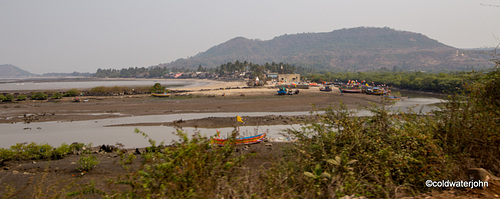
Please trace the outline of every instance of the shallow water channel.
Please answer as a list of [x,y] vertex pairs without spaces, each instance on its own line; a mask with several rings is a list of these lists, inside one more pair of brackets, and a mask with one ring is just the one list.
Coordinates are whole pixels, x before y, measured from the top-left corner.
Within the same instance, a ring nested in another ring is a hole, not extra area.
[[[104,119],[83,121],[63,122],[37,122],[26,124],[21,123],[9,124],[0,124],[0,148],[6,148],[18,143],[30,142],[41,143],[46,143],[54,146],[58,146],[63,143],[70,144],[74,142],[91,143],[95,146],[103,144],[112,144],[121,143],[127,148],[144,147],[149,145],[148,141],[139,134],[134,133],[135,128],[145,132],[158,143],[162,141],[166,144],[170,144],[172,140],[180,139],[172,133],[176,131],[175,127],[165,126],[143,126],[105,127],[111,125],[134,123],[152,123],[169,122],[181,119],[183,120],[198,119],[208,117],[233,117],[240,116],[244,119],[247,116],[255,116],[278,115],[288,116],[299,115],[308,115],[310,112],[253,112],[243,113],[203,113],[181,114],[158,115],[144,116],[120,117],[111,119]],[[424,98],[411,98],[399,101],[388,108],[392,111],[403,111],[407,112],[410,108],[413,112],[425,114],[437,108],[431,104],[441,103],[441,99],[429,97]],[[300,128],[300,125],[294,125],[252,126],[240,126],[240,133],[245,136],[249,135],[253,135],[257,132],[268,132],[268,138],[281,138],[283,130],[291,128]],[[216,129],[198,128],[183,128],[183,131],[191,135],[197,132],[205,136],[211,136],[216,134]],[[227,137],[235,127],[229,128],[218,128],[222,137]],[[371,115],[370,111],[366,110],[358,110],[355,115],[362,116],[366,116]]]

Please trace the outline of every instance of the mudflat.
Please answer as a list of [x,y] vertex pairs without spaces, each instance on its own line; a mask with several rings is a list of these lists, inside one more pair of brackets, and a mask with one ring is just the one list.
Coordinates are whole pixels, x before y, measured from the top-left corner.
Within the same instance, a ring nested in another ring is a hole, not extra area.
[[[341,94],[338,89],[328,92],[319,91],[319,87],[311,87],[307,89],[300,89],[299,94],[289,95],[277,95],[277,90],[274,86],[258,87],[247,87],[244,82],[213,82],[209,84],[197,87],[179,88],[169,97],[155,97],[148,95],[93,96],[82,96],[80,102],[73,102],[73,98],[68,97],[61,99],[35,100],[18,101],[0,104],[0,123],[59,121],[75,121],[146,115],[159,115],[179,113],[206,113],[209,118],[209,113],[224,112],[276,112],[280,112],[311,111],[315,109],[323,109],[331,106],[335,106],[342,102],[349,108],[355,108],[363,106],[368,106],[372,103],[379,104],[382,100],[380,96],[360,94]],[[263,120],[258,122],[262,125],[271,124]]]

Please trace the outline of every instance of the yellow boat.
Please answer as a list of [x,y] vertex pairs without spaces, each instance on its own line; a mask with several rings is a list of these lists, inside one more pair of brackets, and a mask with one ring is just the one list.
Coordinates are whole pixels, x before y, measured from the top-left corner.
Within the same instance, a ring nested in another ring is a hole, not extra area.
[[153,93],[150,95],[157,97],[170,97],[170,94],[168,93]]

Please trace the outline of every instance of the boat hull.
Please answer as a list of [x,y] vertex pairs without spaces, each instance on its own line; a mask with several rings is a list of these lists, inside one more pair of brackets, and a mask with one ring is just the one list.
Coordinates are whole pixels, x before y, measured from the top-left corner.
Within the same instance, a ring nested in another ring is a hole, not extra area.
[[153,95],[151,96],[160,97],[170,97],[170,94],[158,94],[154,93],[150,95]]
[[229,144],[235,145],[252,144],[259,143],[263,141],[266,136],[266,133],[264,133],[258,135],[240,138],[232,139],[228,139],[212,138],[211,141],[212,144],[220,145],[221,146]]
[[361,93],[361,89],[344,89],[340,88],[340,92],[345,93]]

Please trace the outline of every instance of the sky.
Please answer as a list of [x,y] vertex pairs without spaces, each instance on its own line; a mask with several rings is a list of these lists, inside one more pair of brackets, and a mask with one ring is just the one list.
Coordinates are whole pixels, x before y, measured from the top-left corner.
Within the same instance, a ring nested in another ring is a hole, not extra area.
[[94,72],[99,68],[110,68],[147,67],[190,57],[236,37],[244,37],[250,39],[269,40],[281,35],[288,34],[330,32],[338,29],[360,27],[388,27],[396,30],[409,31],[423,34],[444,44],[459,48],[496,47],[500,42],[500,0],[323,0],[174,0],[4,0],[0,0],[0,64],[11,64],[36,74],[55,72]]

